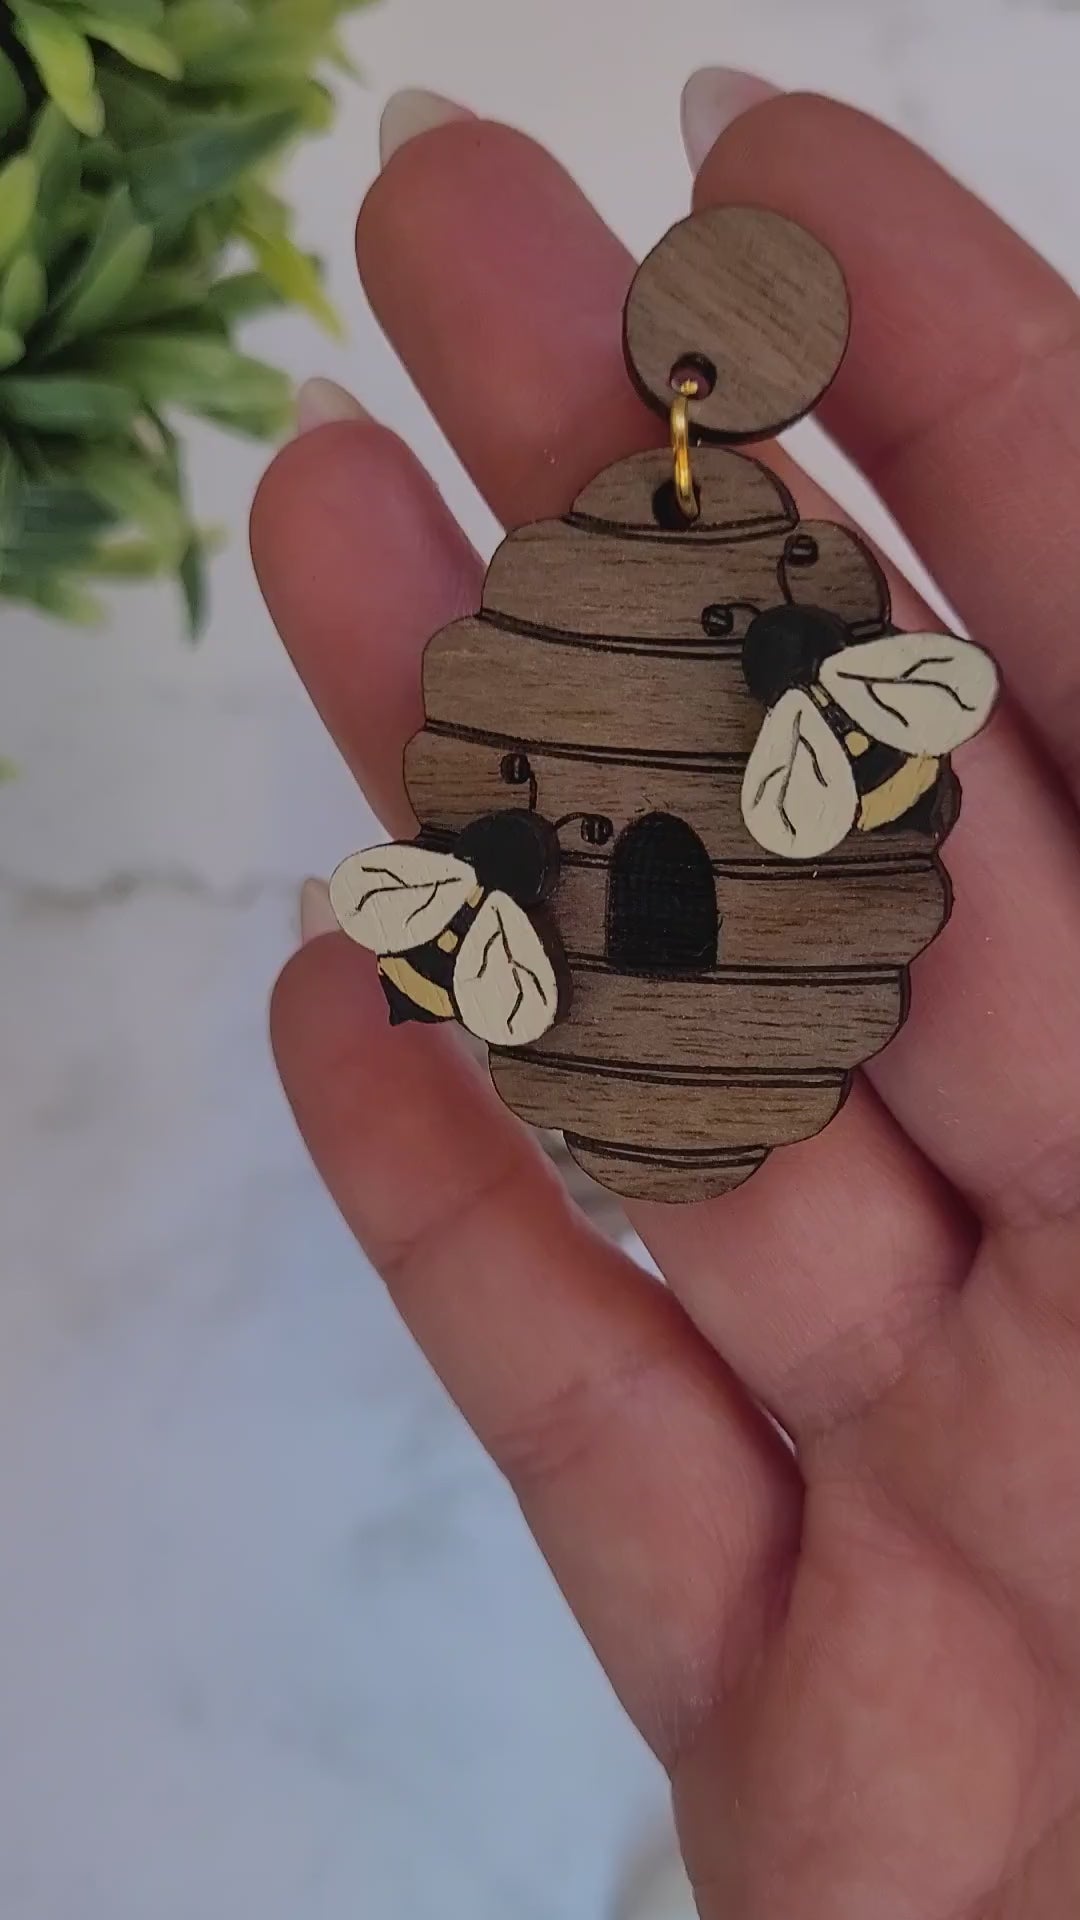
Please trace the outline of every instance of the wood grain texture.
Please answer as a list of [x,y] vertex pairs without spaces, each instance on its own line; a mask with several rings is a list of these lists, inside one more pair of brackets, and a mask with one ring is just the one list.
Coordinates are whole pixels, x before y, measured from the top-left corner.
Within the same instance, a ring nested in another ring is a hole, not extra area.
[[636,1153],[603,1143],[591,1142],[569,1133],[565,1137],[567,1149],[578,1166],[598,1184],[627,1198],[651,1200],[667,1204],[696,1202],[721,1196],[738,1188],[758,1170],[768,1156],[766,1150],[660,1156],[645,1148]]
[[638,1148],[672,1151],[742,1148],[749,1139],[763,1146],[790,1144],[817,1134],[835,1115],[845,1096],[847,1080],[839,1076],[756,1082],[752,1080],[644,1077],[608,1068],[565,1066],[524,1055],[492,1054],[491,1073],[500,1096],[529,1124],[547,1128],[556,1114],[563,1130],[595,1140],[611,1140]]
[[[948,880],[939,864],[930,860],[910,868],[841,867],[805,875],[786,866],[781,870],[722,870],[714,875],[720,916],[720,958],[726,965],[771,967],[902,966],[935,939],[949,908]],[[607,861],[576,854],[562,864],[554,905],[562,939],[570,955],[603,958],[606,944],[609,880]]]
[[666,414],[672,402],[672,368],[687,357],[708,363],[716,375],[710,393],[691,403],[692,430],[704,439],[737,440],[769,437],[808,413],[830,384],[846,352],[851,311],[843,275],[830,253],[808,232],[776,214],[755,208],[726,207],[701,211],[674,227],[640,266],[625,311],[624,344],[628,367],[645,400]]
[[[721,643],[687,649],[630,647],[589,647],[574,639],[556,640],[509,632],[487,621],[465,619],[443,633],[426,650],[423,673],[425,707],[430,724],[452,726],[466,718],[470,729],[514,740],[593,749],[598,743],[635,752],[714,756],[720,752],[748,754],[761,724],[761,709],[746,692],[738,646]],[[552,701],[553,683],[559,686],[559,700]]]
[[871,548],[849,528],[823,521],[802,521],[785,543],[780,570],[780,582],[784,599],[795,605],[823,608],[844,621],[854,639],[868,638],[890,625],[891,601],[887,579]]
[[782,1064],[786,1070],[810,1069],[846,1072],[881,1050],[894,1035],[908,1008],[906,981],[898,971],[771,972],[722,968],[690,979],[659,979],[621,974],[600,963],[571,962],[573,993],[570,1017],[552,1030],[535,1051],[538,1057],[667,1069],[691,1069],[708,1074]]
[[[779,478],[760,462],[725,447],[698,447],[693,454],[694,477],[700,497],[700,515],[693,525],[693,538],[707,537],[738,541],[750,534],[758,536],[787,532],[798,524],[798,510],[792,497]],[[575,500],[570,518],[576,523],[615,527],[622,532],[657,533],[656,496],[672,479],[672,455],[667,447],[639,453],[608,469],[591,481]]]
[[757,611],[783,598],[779,577],[785,541],[783,533],[733,544],[680,534],[631,535],[590,530],[566,521],[550,521],[523,528],[502,546],[492,560],[483,593],[484,611],[509,626],[522,625],[550,633],[700,644],[707,636],[703,627],[703,609],[717,602],[742,603]]
[[[579,822],[582,813],[607,817],[616,838],[636,817],[658,810],[691,822],[714,865],[745,864],[767,871],[771,865],[790,870],[788,862],[770,862],[744,826],[740,802],[744,758],[642,756],[638,759],[603,757],[599,750],[570,748],[562,752],[504,736],[468,740],[430,727],[409,743],[404,762],[411,801],[424,830],[447,834],[462,830],[479,814],[520,805],[520,790],[506,785],[501,769],[509,746],[524,745],[535,784],[538,809],[552,822],[566,821],[559,840],[570,851],[581,846]],[[944,818],[927,827],[895,826],[868,836],[857,831],[802,877],[852,864],[875,869],[900,862],[923,861],[944,838],[956,813],[951,808]],[[792,894],[791,912],[800,911]]]
[[620,642],[636,641],[701,645],[715,638],[705,619],[706,609],[725,604],[741,615],[730,637],[739,637],[752,614],[789,601],[826,608],[846,623],[857,638],[873,637],[887,627],[890,611],[887,584],[870,550],[845,528],[809,531],[779,532],[723,543],[695,533],[624,533],[565,520],[537,523],[514,534],[494,555],[483,593],[484,613],[509,628]]

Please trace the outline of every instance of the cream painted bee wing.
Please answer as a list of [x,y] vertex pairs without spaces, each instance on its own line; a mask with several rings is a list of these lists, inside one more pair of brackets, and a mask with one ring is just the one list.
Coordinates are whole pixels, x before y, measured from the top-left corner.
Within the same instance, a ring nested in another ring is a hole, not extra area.
[[382,846],[351,856],[340,865],[330,880],[330,900],[343,930],[360,945],[381,956],[405,953],[439,937],[477,888],[476,874],[469,864],[444,853],[407,843]]
[[954,637],[931,634],[899,634],[863,643],[832,655],[821,666],[819,682],[856,725],[872,738],[911,755],[946,755],[974,736],[988,720],[998,694],[998,668],[989,654],[976,645]]
[[496,890],[486,897],[461,945],[453,978],[454,996],[462,1023],[477,1037],[492,1045],[503,1047],[524,1046],[541,1038],[553,1026],[559,1010],[559,989],[555,969],[540,936],[527,914],[506,894]]
[[742,814],[749,832],[767,852],[795,860],[819,859],[834,848],[851,832],[858,811],[858,794],[850,760],[809,693],[794,687],[769,711],[747,766],[742,791]]

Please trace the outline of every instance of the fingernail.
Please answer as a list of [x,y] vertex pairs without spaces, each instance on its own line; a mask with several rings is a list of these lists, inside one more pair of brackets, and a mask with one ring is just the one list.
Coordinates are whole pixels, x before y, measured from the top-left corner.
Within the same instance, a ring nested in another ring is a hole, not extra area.
[[305,945],[323,935],[338,930],[339,922],[331,904],[329,889],[323,879],[309,878],[304,881],[300,892],[299,913],[301,942]]
[[751,108],[777,96],[781,89],[753,74],[723,67],[702,68],[692,74],[683,91],[681,106],[682,133],[689,162],[695,174],[719,137],[734,121]]
[[386,103],[380,123],[380,162],[383,169],[400,149],[417,136],[451,122],[476,118],[470,110],[434,92],[421,89],[404,89],[393,94]]
[[357,399],[336,381],[323,377],[316,377],[303,382],[297,398],[297,432],[303,434],[326,424],[348,420],[365,421],[370,419],[368,412]]

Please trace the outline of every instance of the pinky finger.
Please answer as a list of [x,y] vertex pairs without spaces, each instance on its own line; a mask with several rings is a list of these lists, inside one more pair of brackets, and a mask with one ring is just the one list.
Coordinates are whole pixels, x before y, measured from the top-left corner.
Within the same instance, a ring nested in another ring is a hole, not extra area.
[[513,1486],[540,1546],[629,1713],[663,1759],[671,1762],[690,1721],[708,1709],[752,1652],[784,1588],[798,1521],[798,1489],[789,1457],[665,1289],[599,1237],[567,1202],[547,1163],[451,1036],[388,1029],[373,967],[342,936],[330,935],[304,948],[287,967],[275,991],[271,1023],[279,1068],[309,1149],[349,1225],[383,1275],[402,1315],[462,1411]]

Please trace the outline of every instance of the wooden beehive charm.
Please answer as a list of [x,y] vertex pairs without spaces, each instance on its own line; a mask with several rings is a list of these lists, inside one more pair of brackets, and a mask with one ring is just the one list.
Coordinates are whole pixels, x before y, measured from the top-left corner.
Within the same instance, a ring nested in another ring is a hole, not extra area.
[[429,643],[422,670],[426,725],[406,749],[405,779],[425,847],[451,850],[479,817],[528,809],[558,836],[557,870],[546,902],[570,972],[557,1023],[529,1046],[492,1049],[490,1070],[502,1099],[529,1124],[563,1131],[575,1161],[619,1194],[680,1202],[740,1185],[774,1148],[813,1136],[838,1112],[854,1069],[889,1042],[907,1013],[909,961],[938,934],[950,911],[949,883],[935,853],[956,817],[959,790],[945,758],[911,757],[848,728],[843,734],[858,790],[861,818],[827,855],[809,862],[766,852],[747,827],[743,786],[764,713],[747,680],[746,635],[801,634],[800,619],[831,622],[849,646],[893,633],[886,580],[867,546],[839,525],[802,521],[784,485],[760,462],[715,441],[761,437],[811,407],[837,368],[848,333],[847,301],[839,271],[815,241],[773,216],[731,209],[683,223],[643,267],[627,307],[627,351],[634,377],[657,407],[668,407],[676,371],[706,370],[693,457],[699,515],[688,525],[673,506],[671,453],[651,450],[621,462],[586,486],[565,518],[520,528],[493,557],[479,614],[450,626]]

